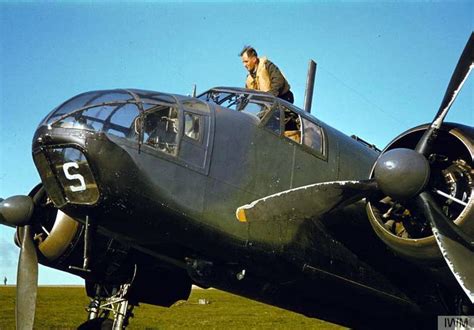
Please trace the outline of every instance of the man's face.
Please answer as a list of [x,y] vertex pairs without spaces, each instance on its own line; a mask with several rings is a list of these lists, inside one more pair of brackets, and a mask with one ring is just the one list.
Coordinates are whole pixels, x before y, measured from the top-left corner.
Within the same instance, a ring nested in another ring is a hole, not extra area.
[[253,72],[255,69],[255,68],[257,61],[257,57],[253,56],[248,57],[247,53],[244,53],[241,57],[243,65],[249,72]]

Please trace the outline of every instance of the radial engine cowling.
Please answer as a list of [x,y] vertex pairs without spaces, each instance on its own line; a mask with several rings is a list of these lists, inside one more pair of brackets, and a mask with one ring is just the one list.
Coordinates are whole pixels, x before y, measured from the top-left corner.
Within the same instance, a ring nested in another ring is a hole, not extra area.
[[[469,235],[474,235],[474,131],[473,127],[445,123],[436,140],[435,145],[428,159],[431,166],[431,178],[427,188],[447,217]],[[443,260],[428,221],[421,216],[414,213],[409,205],[411,201],[407,201],[402,205],[393,201],[388,197],[379,197],[370,200],[367,204],[367,211],[370,222],[376,233],[383,242],[396,253],[418,263],[436,263]],[[403,133],[392,141],[383,152],[397,148],[403,148],[414,149],[427,126],[423,125]],[[372,168],[371,178],[375,172]]]
[[[34,200],[36,205],[32,223],[34,241],[36,246],[39,262],[48,266],[59,269],[67,269],[69,265],[73,264],[77,261],[82,263],[79,256],[83,246],[81,238],[83,231],[83,225],[59,210],[53,207],[52,203],[48,202],[46,193],[41,184],[32,190],[30,195]],[[15,238],[16,244],[20,247],[23,227],[17,227]]]

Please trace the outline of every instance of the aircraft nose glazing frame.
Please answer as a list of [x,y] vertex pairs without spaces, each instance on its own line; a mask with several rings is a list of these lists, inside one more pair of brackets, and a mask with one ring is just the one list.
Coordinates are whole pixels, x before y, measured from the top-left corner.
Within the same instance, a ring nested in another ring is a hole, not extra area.
[[46,190],[51,199],[56,207],[62,207],[68,203],[82,205],[93,205],[97,203],[100,197],[99,189],[88,161],[83,151],[75,146],[67,146],[42,148],[33,155],[34,160],[38,169]]

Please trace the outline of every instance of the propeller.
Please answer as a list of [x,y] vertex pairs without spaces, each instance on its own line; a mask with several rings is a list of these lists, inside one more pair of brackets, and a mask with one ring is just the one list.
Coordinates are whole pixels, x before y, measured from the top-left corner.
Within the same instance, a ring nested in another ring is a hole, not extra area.
[[450,108],[468,76],[474,67],[474,32],[470,37],[454,71],[439,109],[432,122],[419,141],[414,150],[402,148],[393,149],[385,152],[378,158],[374,167],[374,179],[358,181],[344,181],[325,183],[320,183],[292,189],[257,200],[250,204],[239,207],[236,212],[238,220],[250,222],[259,219],[266,219],[270,220],[276,217],[288,218],[299,216],[306,218],[318,217],[340,206],[346,205],[352,201],[367,197],[375,191],[380,191],[393,200],[410,206],[417,213],[423,215],[430,225],[441,253],[457,281],[472,303],[474,303],[474,268],[471,264],[474,260],[474,239],[465,233],[448,218],[438,206],[428,191],[431,175],[430,164],[428,160],[439,130]]
[[444,214],[439,208],[431,196],[426,192],[422,192],[415,201],[419,204],[418,209],[422,211],[431,224],[434,235],[441,252],[450,269],[468,297],[474,304],[474,267],[472,267],[472,262],[474,255],[474,240],[470,238],[463,232],[452,222],[447,219]]
[[474,68],[474,32],[472,32],[454,71],[439,109],[432,122],[428,130],[423,135],[417,145],[415,150],[423,155],[427,156],[436,137],[437,132],[441,126],[451,106],[452,105],[468,77],[470,73]]
[[35,315],[38,277],[38,262],[35,245],[33,239],[33,234],[31,225],[27,225],[22,228],[22,234],[21,247],[18,266],[17,275],[16,302],[16,325],[17,329],[33,329]]
[[0,201],[0,223],[12,227],[18,227],[18,231],[21,238],[21,248],[19,258],[17,273],[16,302],[16,325],[17,329],[32,329],[34,322],[36,303],[38,275],[38,262],[35,244],[33,238],[33,229],[31,223],[34,210],[35,201],[29,196],[13,196]]
[[[436,205],[429,193],[424,192],[416,197],[416,202],[430,222],[436,241],[441,251],[446,262],[463,290],[469,298],[470,302],[474,304],[474,269],[471,262],[474,261],[474,238],[470,238],[453,224]],[[474,31],[470,37],[460,57],[447,88],[437,114],[432,121],[430,126],[425,132],[416,146],[415,151],[427,158],[436,140],[437,133],[441,126],[450,108],[468,77],[474,67]]]

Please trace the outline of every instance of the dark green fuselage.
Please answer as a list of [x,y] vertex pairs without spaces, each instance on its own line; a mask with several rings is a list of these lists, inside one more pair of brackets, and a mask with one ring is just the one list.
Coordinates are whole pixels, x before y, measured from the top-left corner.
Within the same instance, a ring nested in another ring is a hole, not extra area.
[[[267,128],[265,119],[261,120],[254,115],[190,98],[175,96],[179,120],[190,101],[200,103],[193,111],[207,118],[201,128],[201,138],[198,142],[183,137],[183,125],[178,126],[178,141],[176,153],[172,155],[140,141],[105,133],[69,128],[40,126],[35,136],[33,147],[34,155],[55,148],[71,147],[79,150],[85,155],[99,191],[99,200],[89,205],[79,205],[65,199],[64,205],[58,205],[64,212],[83,222],[87,215],[102,233],[128,246],[155,257],[158,263],[185,268],[196,285],[215,287],[296,311],[345,324],[361,324],[361,312],[374,319],[397,317],[401,311],[416,312],[417,308],[397,286],[399,278],[389,279],[391,270],[377,267],[381,259],[393,258],[372,232],[366,218],[363,202],[356,204],[322,218],[280,221],[239,222],[235,214],[236,208],[259,198],[293,188],[314,183],[341,180],[357,180],[367,178],[378,155],[377,151],[321,122],[297,108],[275,99],[274,107],[284,106],[322,128],[323,144],[319,153]],[[41,175],[48,193],[55,189]]]

